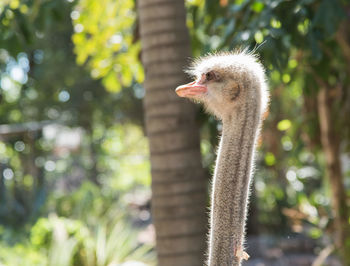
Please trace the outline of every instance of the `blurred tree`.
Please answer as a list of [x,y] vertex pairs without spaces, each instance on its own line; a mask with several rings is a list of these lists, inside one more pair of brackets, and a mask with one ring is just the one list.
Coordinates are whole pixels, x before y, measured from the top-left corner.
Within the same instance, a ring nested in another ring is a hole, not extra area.
[[[87,178],[100,185],[99,177],[102,169],[98,165],[103,152],[101,145],[107,137],[106,129],[112,126],[116,121],[125,122],[132,121],[140,125],[142,120],[142,108],[139,91],[123,88],[112,94],[101,85],[100,76],[91,78],[88,69],[76,64],[76,58],[73,52],[74,47],[72,37],[74,31],[81,33],[81,26],[72,26],[72,18],[77,18],[77,12],[74,8],[76,3],[69,1],[20,1],[13,0],[0,3],[0,75],[1,83],[0,94],[2,102],[0,108],[0,123],[9,124],[48,120],[53,122],[83,129],[84,135],[84,141],[81,148],[84,155],[67,158],[67,168],[79,166]],[[48,177],[51,171],[44,170],[47,162],[52,163],[57,159],[55,155],[44,154],[53,148],[52,144],[48,142],[39,136],[34,142],[27,138],[17,135],[6,141],[8,145],[1,151],[1,172],[6,170],[14,175],[3,181],[1,189],[7,191],[2,202],[7,202],[8,208],[0,209],[1,222],[9,221],[9,224],[16,224],[9,220],[13,219],[20,223],[27,221],[31,217],[31,211],[36,210],[35,215],[45,201],[45,193],[36,186],[46,182],[43,178],[43,174]],[[38,176],[26,166],[30,161],[38,170]],[[111,91],[115,81],[105,86]],[[79,51],[83,49],[78,42],[77,47]],[[47,185],[43,185],[42,189],[47,190]],[[9,212],[18,216],[8,215]],[[129,64],[124,59],[123,64]],[[83,57],[78,54],[78,58]]]
[[207,184],[201,161],[199,142],[199,130],[195,120],[196,111],[194,105],[180,98],[175,94],[174,89],[187,80],[183,70],[190,55],[190,46],[189,37],[185,21],[186,14],[183,1],[157,1],[147,0],[139,1],[138,10],[139,18],[140,36],[142,47],[142,60],[145,70],[146,78],[145,82],[146,94],[144,100],[145,120],[150,146],[152,181],[152,210],[157,242],[156,246],[159,265],[203,265],[204,261],[206,227],[207,221],[206,215],[207,189]]

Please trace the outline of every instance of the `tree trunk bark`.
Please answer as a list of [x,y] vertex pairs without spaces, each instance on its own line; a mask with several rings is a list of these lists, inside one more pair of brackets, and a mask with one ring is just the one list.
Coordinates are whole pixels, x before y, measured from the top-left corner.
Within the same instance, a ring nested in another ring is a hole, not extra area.
[[146,73],[145,84],[146,93],[144,100],[145,121],[147,133],[149,139],[152,173],[152,215],[156,232],[156,247],[158,258],[158,265],[165,266],[204,265],[205,242],[207,223],[206,211],[207,195],[207,186],[204,171],[202,167],[199,140],[199,130],[195,120],[195,108],[193,104],[177,96],[174,91],[176,87],[186,81],[186,76],[183,71],[190,56],[190,44],[188,32],[185,21],[186,17],[184,1],[154,0],[138,0],[138,6],[142,52],[142,60]]
[[332,199],[332,208],[334,213],[335,225],[335,244],[340,253],[343,258],[345,265],[350,265],[349,244],[346,242],[350,239],[348,218],[349,219],[347,206],[346,203],[346,194],[341,169],[340,158],[340,141],[335,131],[334,124],[332,121],[332,107],[331,90],[326,88],[321,88],[318,94],[318,109],[320,126],[322,147],[325,155],[327,173],[331,187]]

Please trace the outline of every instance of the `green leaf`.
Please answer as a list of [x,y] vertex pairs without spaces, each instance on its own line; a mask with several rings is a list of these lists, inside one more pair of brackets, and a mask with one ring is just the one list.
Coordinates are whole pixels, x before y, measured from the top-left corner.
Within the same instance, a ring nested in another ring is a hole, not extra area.
[[257,31],[254,35],[255,41],[259,44],[263,42],[264,38],[264,37],[261,31]]
[[288,130],[291,126],[292,124],[290,120],[286,119],[285,120],[281,120],[277,125],[278,130],[283,131]]
[[265,162],[268,166],[272,166],[275,165],[276,161],[276,159],[273,153],[269,152],[267,152],[265,156]]
[[251,9],[256,12],[259,13],[264,9],[265,5],[263,3],[259,2],[255,2],[251,5]]
[[110,72],[102,81],[102,82],[106,88],[107,91],[115,93],[120,92],[121,88],[121,85],[119,81],[116,77],[116,74],[114,72]]

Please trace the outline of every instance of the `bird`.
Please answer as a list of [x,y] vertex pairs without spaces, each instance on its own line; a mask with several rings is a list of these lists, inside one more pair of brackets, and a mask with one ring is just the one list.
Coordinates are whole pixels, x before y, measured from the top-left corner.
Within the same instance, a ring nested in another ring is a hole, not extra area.
[[243,260],[247,260],[250,256],[244,251],[245,227],[250,186],[252,179],[257,141],[264,116],[269,104],[269,94],[265,70],[255,52],[249,52],[246,48],[231,52],[217,53],[207,55],[194,61],[192,66],[186,71],[194,77],[194,81],[177,87],[175,91],[179,96],[187,98],[197,103],[204,105],[206,111],[216,117],[222,124],[222,130],[212,182],[209,237],[208,241],[207,266],[240,266]]

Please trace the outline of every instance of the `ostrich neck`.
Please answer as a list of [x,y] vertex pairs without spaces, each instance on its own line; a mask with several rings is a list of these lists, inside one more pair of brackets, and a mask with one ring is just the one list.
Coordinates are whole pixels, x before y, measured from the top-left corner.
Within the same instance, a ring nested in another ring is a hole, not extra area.
[[244,231],[249,190],[256,137],[258,132],[259,124],[259,118],[258,107],[255,103],[254,107],[244,109],[247,111],[239,112],[229,118],[223,120],[223,130],[219,148],[214,177],[213,181],[212,196],[211,222],[208,266],[236,266],[241,264],[241,260],[234,255],[234,248],[243,247],[244,235]]

